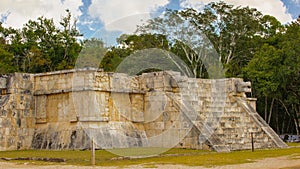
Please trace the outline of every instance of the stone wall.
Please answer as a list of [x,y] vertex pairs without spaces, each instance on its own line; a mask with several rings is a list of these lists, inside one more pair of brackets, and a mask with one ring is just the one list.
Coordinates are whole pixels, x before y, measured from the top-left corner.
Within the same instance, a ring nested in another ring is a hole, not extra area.
[[33,87],[33,75],[27,74],[22,74],[17,73],[9,75],[4,75],[0,76],[0,139],[0,150],[5,150],[28,149],[31,147],[31,143],[33,136],[35,124],[34,106]]
[[0,150],[27,149],[85,149],[90,148],[91,137],[95,140],[98,148],[114,148],[151,147],[175,147],[199,149],[209,148],[218,151],[225,151],[245,149],[251,148],[251,133],[253,133],[256,148],[287,147],[276,134],[261,118],[255,110],[255,99],[247,98],[245,93],[250,92],[250,84],[236,78],[215,80],[211,79],[195,79],[182,76],[177,72],[169,72],[171,71],[148,73],[132,77],[125,74],[104,72],[91,69],[72,70],[35,74],[14,74],[0,77],[0,89],[2,93],[0,97]]

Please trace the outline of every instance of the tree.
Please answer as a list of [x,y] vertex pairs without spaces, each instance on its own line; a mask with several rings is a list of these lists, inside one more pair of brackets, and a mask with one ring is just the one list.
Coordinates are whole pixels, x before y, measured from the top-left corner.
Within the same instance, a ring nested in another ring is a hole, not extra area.
[[219,59],[223,64],[227,70],[226,72],[227,76],[240,76],[242,68],[244,67],[253,56],[256,50],[260,48],[262,39],[268,36],[272,36],[281,26],[280,22],[273,17],[267,15],[265,16],[255,9],[247,7],[234,7],[223,2],[213,2],[205,6],[203,12],[198,12],[192,9],[189,9],[180,13],[185,17],[191,19],[196,26],[205,33],[213,44],[219,55]]
[[30,20],[26,23],[22,29],[18,30],[11,28],[7,29],[7,36],[10,42],[9,48],[9,52],[13,54],[14,56],[13,62],[17,65],[18,69],[17,71],[24,72],[31,72],[33,73],[50,71],[73,68],[77,57],[81,49],[81,45],[77,41],[77,37],[81,36],[76,28],[76,23],[71,23],[71,14],[67,9],[67,16],[63,17],[61,23],[60,21],[61,28],[56,27],[52,19],[48,19],[43,17],[38,17],[37,21]]
[[[265,97],[265,101],[268,98],[272,98],[272,103],[270,106],[270,110],[269,119],[268,116],[267,107],[265,107],[265,119],[269,124],[273,108],[274,99],[280,99],[280,81],[283,77],[280,77],[281,73],[282,52],[274,47],[267,44],[264,44],[260,50],[256,52],[255,56],[253,58],[244,69],[245,73],[246,73],[248,78],[250,78],[253,84],[253,89],[256,93],[256,96],[261,97],[259,98]],[[265,106],[269,106],[267,103]]]
[[8,46],[7,41],[8,35],[9,30],[3,27],[2,26],[1,21],[0,24],[0,74],[10,73],[16,71],[16,68],[13,63],[13,54],[8,51]]
[[[281,25],[274,17],[269,16],[265,16],[255,9],[247,7],[234,7],[223,2],[212,2],[205,6],[203,11],[199,11],[192,9],[186,9],[182,11],[173,11],[169,10],[165,12],[163,16],[151,20],[146,24],[139,27],[138,31],[143,33],[148,32],[156,32],[174,37],[182,42],[176,45],[177,49],[175,50],[183,56],[197,77],[205,77],[205,68],[207,72],[209,64],[205,64],[206,60],[208,57],[201,47],[208,45],[206,51],[213,55],[209,49],[211,45],[217,52],[218,56],[214,56],[218,62],[221,62],[226,69],[226,75],[230,77],[233,76],[241,76],[241,70],[253,56],[256,50],[258,50],[262,44],[262,40],[266,37],[277,33],[277,31]],[[193,37],[198,35],[198,39]],[[201,40],[205,44],[200,44]],[[206,42],[208,38],[210,43]],[[199,40],[195,41],[192,39]]]
[[[179,11],[168,10],[161,16],[148,21],[148,24],[144,25],[138,27],[138,32],[151,34],[155,33],[158,34],[165,35],[169,43],[170,43],[171,51],[172,52],[186,62],[189,66],[192,71],[193,75],[189,76],[196,77],[204,77],[207,72],[206,72],[208,64],[206,63],[209,55],[214,55],[214,51],[211,47],[212,45],[204,34],[200,31],[195,26],[190,23],[191,21],[183,17]],[[206,69],[205,65],[206,64]]]
[[83,41],[82,48],[82,49],[76,61],[76,63],[75,67],[78,68],[82,68],[89,67],[98,68],[107,51],[107,49],[104,45],[103,41],[95,38],[90,38],[92,39],[87,39]]
[[282,81],[283,89],[287,94],[283,101],[285,103],[288,105],[291,115],[292,113],[294,124],[295,122],[297,136],[298,135],[300,134],[299,118],[300,120],[300,63],[300,54],[299,56],[300,50],[300,22],[295,22],[287,26],[287,29],[280,46],[282,48],[284,60],[282,68],[284,75],[283,73],[284,80]]
[[[245,74],[245,78],[249,78],[253,82],[254,95],[259,98],[265,97],[261,100],[266,100],[259,105],[264,105],[265,120],[273,126],[273,128],[277,128],[277,131],[283,133],[289,124],[289,120],[285,121],[287,115],[294,123],[294,132],[299,135],[300,91],[300,85],[299,81],[300,77],[300,55],[299,57],[300,49],[300,24],[296,22],[287,25],[282,33],[269,36],[265,41],[265,43],[259,51],[257,51],[252,59],[244,69]],[[280,124],[278,118],[283,116],[282,124]],[[274,114],[277,119],[273,119],[273,125],[272,122],[272,118]],[[282,131],[278,130],[283,127]],[[276,107],[276,109],[272,108]]]
[[62,54],[63,58],[59,57],[58,56],[57,69],[69,69],[73,68],[79,53],[81,51],[81,47],[79,43],[77,41],[77,37],[82,36],[77,29],[76,24],[76,19],[73,24],[72,22],[71,24],[71,14],[69,10],[66,10],[67,14],[68,15],[64,17],[60,23],[60,24],[63,28],[63,31],[59,31],[59,35],[60,41],[58,48],[59,48],[63,55]]
[[156,48],[167,50],[169,50],[168,41],[165,36],[156,34],[143,34],[139,35],[123,35],[117,40],[119,44],[120,45],[116,47],[112,47],[105,55],[101,63],[100,67],[104,69],[106,71],[115,71],[119,64],[128,56],[132,54],[136,51],[147,49]]
[[0,44],[0,74],[12,73],[13,72],[16,70],[14,65],[12,63],[13,58],[13,54],[9,53],[4,47]]

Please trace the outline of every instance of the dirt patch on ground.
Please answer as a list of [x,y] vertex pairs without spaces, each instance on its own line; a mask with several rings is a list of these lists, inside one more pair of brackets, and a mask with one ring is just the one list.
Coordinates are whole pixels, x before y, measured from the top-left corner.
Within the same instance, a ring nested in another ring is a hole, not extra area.
[[[262,168],[267,169],[300,169],[300,155],[297,156],[293,155],[292,156],[288,156],[273,158],[268,158],[250,163],[241,164],[235,165],[231,165],[210,167],[209,169],[258,169]],[[1,161],[0,164],[0,169],[27,169],[31,168],[40,169],[91,169],[120,169],[120,167],[108,167],[94,166],[96,167],[88,166],[81,166],[59,165],[49,165],[45,166],[31,165],[27,164],[29,163],[18,164],[9,162],[5,162]],[[159,165],[152,163],[154,164],[145,164],[125,167],[125,168],[136,169],[153,168],[168,169],[172,168],[173,169],[207,169],[204,167],[200,166],[194,167],[179,165]]]

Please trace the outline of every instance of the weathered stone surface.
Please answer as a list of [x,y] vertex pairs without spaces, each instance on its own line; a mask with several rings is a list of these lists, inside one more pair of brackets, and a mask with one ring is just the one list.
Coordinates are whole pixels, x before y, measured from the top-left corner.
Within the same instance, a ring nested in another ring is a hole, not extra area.
[[7,83],[7,78],[1,77],[0,78],[0,89],[5,89],[7,86],[6,87]]
[[70,70],[36,74],[13,74],[0,77],[0,89],[5,89],[0,96],[0,150],[33,149],[90,149],[91,138],[95,139],[97,148],[105,148],[158,147],[175,147],[201,149],[211,148],[220,151],[251,149],[251,133],[253,133],[256,148],[283,147],[287,146],[278,137],[274,131],[259,117],[255,110],[255,99],[246,97],[245,93],[251,91],[250,84],[236,78],[226,79],[195,79],[180,75],[180,73],[171,71],[148,73],[132,77],[125,74],[104,72],[93,69],[84,70]]
[[1,81],[5,81],[5,88],[6,92],[2,92],[0,96],[0,126],[1,128],[0,133],[1,137],[0,142],[0,150],[5,150],[26,149],[30,148],[32,138],[35,125],[35,118],[32,113],[33,109],[34,98],[32,94],[33,90],[33,75],[27,74],[22,74],[16,73],[2,77],[6,79]]

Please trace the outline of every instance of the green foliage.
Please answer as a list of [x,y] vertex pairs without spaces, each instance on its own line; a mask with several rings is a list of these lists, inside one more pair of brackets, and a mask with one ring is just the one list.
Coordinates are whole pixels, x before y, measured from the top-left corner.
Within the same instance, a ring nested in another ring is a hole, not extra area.
[[7,45],[6,40],[7,37],[9,33],[8,34],[8,29],[3,28],[1,23],[0,21],[0,74],[11,73],[15,71],[16,69],[12,62],[14,57],[12,53],[8,51],[8,49],[9,45]]
[[101,63],[100,67],[104,69],[104,70],[109,72],[114,71],[116,70],[117,66],[121,63],[123,59],[130,55],[132,52],[131,50],[122,48],[114,47],[112,47],[111,50],[106,53]]
[[252,59],[244,69],[249,78],[250,78],[255,85],[255,91],[263,96],[268,96],[278,92],[280,83],[280,77],[276,76],[281,74],[278,72],[281,70],[282,62],[281,54],[282,52],[274,47],[267,44],[264,44],[259,51],[258,50]]
[[241,76],[241,70],[253,56],[256,50],[260,48],[262,37],[274,35],[281,25],[274,17],[268,16],[263,16],[260,12],[255,9],[247,7],[234,7],[223,2],[213,2],[205,6],[204,10],[200,12],[190,9],[181,12],[181,15],[191,20],[200,30],[204,32],[213,44],[219,55],[219,59],[223,64],[226,69],[226,75],[229,77]]
[[0,74],[2,74],[11,73],[15,71],[15,68],[13,64],[12,65],[13,55],[4,49],[3,48],[1,44],[0,45]]
[[85,39],[82,45],[82,49],[76,61],[75,69],[76,68],[84,68],[89,67],[98,68],[107,51],[107,49],[104,45],[104,44],[101,40],[94,38],[90,39]]
[[[196,26],[188,22],[191,21],[183,17],[179,11],[167,10],[161,17],[155,18],[147,22],[150,23],[149,24],[138,27],[138,32],[146,33],[150,34],[155,33],[166,35],[166,37],[169,42],[169,51],[170,51],[177,56],[187,64],[192,73],[190,76],[195,77],[207,77],[207,71],[208,67],[204,67],[205,61],[208,57],[208,55],[213,54],[214,50],[211,48],[211,44],[206,37],[202,32],[198,30]],[[210,66],[207,63],[206,66]]]
[[[287,132],[299,134],[300,97],[300,55],[299,57],[300,49],[300,23],[294,22],[286,26],[280,34],[275,34],[266,37],[264,45],[257,51],[252,59],[244,69],[245,77],[252,81],[255,97],[261,98],[265,97],[267,99],[260,99],[259,102],[266,100],[265,103],[258,103],[265,106],[265,119],[267,116],[267,110],[269,110],[269,122],[270,122],[273,111],[277,119],[273,119],[273,128],[276,128],[278,133],[285,133],[285,127],[290,125],[287,119],[292,121],[293,129]],[[259,112],[263,112],[262,108],[259,108]],[[266,103],[271,99],[271,103]],[[272,107],[278,107],[274,110]],[[279,123],[279,118],[282,118]],[[281,130],[278,128],[284,128]]]
[[[175,41],[170,41],[173,52],[185,61],[189,65],[196,77],[206,77],[213,73],[208,72],[210,64],[215,65],[217,61],[222,63],[228,77],[242,76],[242,69],[251,59],[256,51],[260,48],[265,37],[271,36],[277,33],[283,27],[273,16],[265,16],[255,9],[247,7],[235,7],[224,2],[213,2],[206,5],[203,11],[197,11],[193,9],[187,9],[180,11],[167,10],[162,17],[155,18],[149,21],[148,24],[140,26],[137,31],[144,33],[159,32],[157,33],[168,35],[176,39]],[[211,50],[212,47],[217,52],[218,56],[215,55]],[[206,47],[206,53],[200,47]],[[211,41],[206,43],[206,36]],[[214,56],[216,61],[212,61]],[[188,29],[185,27],[188,23]],[[194,38],[195,34],[198,38]]]
[[144,50],[145,49],[158,48],[168,50],[168,41],[165,36],[156,34],[142,34],[140,35],[122,35],[118,40],[120,46],[116,47],[112,47],[105,55],[101,63],[101,67],[106,71],[115,71],[119,64],[128,56],[129,56],[134,53],[134,51]]
[[77,41],[76,37],[81,36],[76,28],[75,23],[71,23],[71,14],[67,9],[67,16],[63,17],[60,23],[62,29],[55,27],[53,20],[42,17],[38,17],[37,21],[30,20],[26,23],[22,29],[18,30],[11,28],[4,28],[0,29],[0,37],[5,40],[5,44],[8,46],[6,51],[13,55],[13,60],[9,60],[14,63],[16,71],[23,72],[31,72],[33,73],[50,71],[73,68],[77,57],[81,49],[81,45]]

